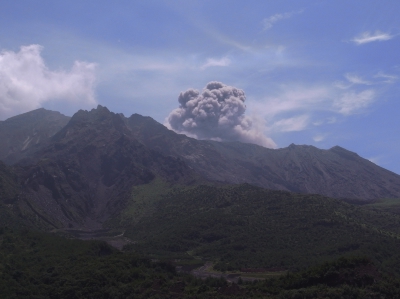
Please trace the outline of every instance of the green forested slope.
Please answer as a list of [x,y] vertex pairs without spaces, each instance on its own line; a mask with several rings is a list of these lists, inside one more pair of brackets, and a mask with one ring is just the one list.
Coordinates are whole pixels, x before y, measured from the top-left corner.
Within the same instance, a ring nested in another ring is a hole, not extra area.
[[126,235],[137,242],[134,249],[161,256],[184,256],[189,254],[213,261],[216,269],[227,270],[244,268],[289,269],[303,268],[345,255],[363,254],[370,257],[389,271],[400,271],[400,254],[397,249],[400,244],[400,216],[376,210],[371,210],[348,204],[342,201],[315,195],[296,194],[287,192],[267,190],[244,184],[224,187],[200,186],[193,188],[176,188],[159,197],[159,201],[151,206],[151,210],[142,209],[142,215],[137,216],[139,221],[127,230]]
[[133,254],[122,254],[105,243],[96,241],[89,241],[71,240],[49,234],[27,231],[19,231],[1,228],[0,233],[0,298],[97,298],[151,298],[161,292],[152,286],[156,281],[160,281],[159,286],[168,290],[179,280],[176,276],[173,266],[163,263],[152,263],[149,259]]
[[0,160],[0,226],[8,226],[13,227],[22,225],[23,220],[18,218],[17,215],[19,210],[17,206],[20,189],[17,180],[17,176],[12,172],[11,168],[7,166]]
[[208,278],[202,280],[186,274],[177,273],[171,264],[160,262],[153,262],[147,258],[133,253],[120,253],[103,242],[72,240],[50,234],[21,230],[15,230],[0,228],[0,299],[27,298],[31,299],[48,298],[67,299],[84,298],[109,299],[144,298],[246,298],[351,298],[396,298],[400,293],[400,280],[381,273],[374,263],[365,257],[343,258],[316,266],[302,272],[292,273],[263,281],[243,282],[239,279],[238,284],[229,284],[224,279]]

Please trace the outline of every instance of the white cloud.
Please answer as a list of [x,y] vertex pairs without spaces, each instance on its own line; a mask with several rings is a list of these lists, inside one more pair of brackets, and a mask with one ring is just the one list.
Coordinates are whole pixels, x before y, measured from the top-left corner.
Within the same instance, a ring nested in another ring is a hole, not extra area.
[[327,124],[333,124],[337,122],[337,118],[332,116],[333,117],[328,117],[324,119],[320,119],[313,122],[312,123],[313,126],[319,126]]
[[267,18],[263,19],[262,24],[263,22],[263,29],[266,30],[267,30],[273,27],[274,23],[284,19],[287,19],[293,16],[293,15],[302,13],[304,11],[300,10],[302,11],[293,12],[289,12],[280,14],[279,13],[271,16]]
[[[375,89],[358,90],[354,87],[358,85],[366,85],[371,83],[358,76],[352,75],[347,75],[346,78],[354,88],[349,89],[344,91],[328,85],[323,85],[305,88],[300,86],[292,87],[283,84],[281,93],[272,98],[265,98],[263,102],[249,103],[249,110],[253,113],[255,113],[266,120],[266,125],[273,133],[300,131],[314,127],[319,127],[333,124],[338,122],[338,115],[345,117],[361,112],[375,101],[376,93]],[[315,143],[321,141],[327,137],[319,132],[314,138]]]
[[359,111],[360,109],[365,108],[371,104],[374,100],[375,96],[375,91],[371,89],[357,93],[353,91],[348,92],[344,94],[340,97],[335,100],[332,106],[337,109],[338,112],[344,115],[350,115],[355,113]]
[[352,84],[370,85],[373,84],[370,82],[365,80],[359,76],[352,74],[346,73],[348,74],[345,74],[346,79]]
[[398,76],[386,74],[382,72],[380,72],[373,77],[378,78],[386,79],[382,82],[385,83],[392,83],[398,79]]
[[358,45],[364,44],[372,42],[381,41],[386,41],[391,39],[395,36],[388,34],[390,33],[386,33],[379,31],[375,31],[375,33],[365,32],[358,36],[353,38],[351,41],[352,41]]
[[322,87],[314,87],[310,88],[298,87],[291,87],[283,86],[283,92],[276,97],[266,98],[264,102],[253,105],[252,109],[261,113],[266,117],[271,118],[283,113],[296,111],[313,110],[324,107],[324,102],[329,101],[330,93],[329,89]]
[[354,84],[350,84],[346,82],[340,81],[335,81],[333,84],[334,88],[335,87],[343,90],[348,89]]
[[261,102],[249,102],[249,110],[254,114],[266,120],[266,128],[273,133],[284,132],[293,132],[305,130],[311,125],[321,125],[328,122],[328,120],[321,120],[320,122],[313,120],[313,116],[314,112],[318,112],[320,118],[320,112],[331,113],[331,105],[333,98],[332,89],[322,86],[311,87],[309,88],[296,86],[298,87],[283,85],[281,94],[274,97],[266,98]]
[[319,126],[324,124],[324,121],[320,120],[318,120],[311,123],[315,126]]
[[309,116],[307,115],[302,115],[290,118],[282,119],[274,123],[271,128],[273,130],[281,132],[287,132],[300,131],[304,130],[307,126],[309,122]]
[[223,67],[229,66],[231,64],[231,60],[227,57],[223,57],[220,59],[208,58],[205,64],[204,64],[199,68],[203,70],[207,68],[216,66]]
[[323,141],[326,137],[325,135],[320,134],[315,136],[314,135],[313,139],[315,142],[319,142]]
[[11,116],[38,108],[43,104],[50,101],[65,101],[69,103],[79,105],[79,107],[86,106],[93,106],[96,102],[94,92],[96,64],[76,61],[70,71],[52,71],[47,68],[41,55],[42,46],[37,45],[21,46],[20,52],[6,51],[0,52],[0,119],[4,119]]
[[361,77],[357,75],[348,73],[344,75],[347,80],[347,82],[338,81],[334,82],[334,86],[340,89],[348,89],[355,85],[370,85],[374,83],[365,80]]

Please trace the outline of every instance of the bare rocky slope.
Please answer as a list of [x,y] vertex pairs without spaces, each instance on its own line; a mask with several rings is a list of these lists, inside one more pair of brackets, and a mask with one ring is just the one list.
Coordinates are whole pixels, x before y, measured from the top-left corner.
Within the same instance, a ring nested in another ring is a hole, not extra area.
[[336,146],[328,150],[323,150],[309,145],[291,145],[285,148],[277,149],[269,149],[256,145],[237,142],[223,142],[196,140],[169,130],[149,117],[135,114],[125,120],[136,138],[149,147],[165,154],[183,158],[186,163],[208,179],[232,183],[248,183],[270,189],[286,190],[294,192],[315,193],[337,198],[354,198],[368,200],[380,198],[400,198],[400,176],[373,163],[346,149]]
[[248,183],[270,189],[307,193],[316,193],[332,197],[369,200],[384,198],[400,198],[400,176],[382,168],[359,156],[338,146],[325,150],[305,145],[293,145],[280,149],[268,149],[257,145],[234,142],[221,142],[198,140],[171,131],[151,118],[135,114],[128,118],[111,112],[105,106],[89,111],[80,110],[71,118],[56,112],[40,109],[14,117],[0,123],[0,159],[11,165],[21,190],[11,205],[22,207],[25,214],[33,218],[42,219],[48,226],[58,228],[62,227],[99,229],[103,222],[122,211],[131,196],[133,186],[150,183],[155,177],[174,185],[187,185],[207,182],[238,183]]
[[29,153],[43,146],[48,140],[52,136],[63,128],[71,118],[58,112],[41,108],[23,114],[12,117],[4,121],[0,121],[0,160],[10,164],[14,163],[29,155]]
[[112,215],[122,210],[126,201],[130,196],[131,188],[136,185],[145,184],[158,177],[172,184],[190,184],[197,180],[194,171],[187,166],[181,158],[166,156],[145,146],[134,138],[122,119],[120,115],[111,112],[106,108],[100,106],[90,111],[78,111],[63,128],[45,142],[27,157],[12,167],[18,176],[24,196],[23,197],[29,204],[33,212],[55,228],[81,228],[92,229],[101,228],[101,224]]

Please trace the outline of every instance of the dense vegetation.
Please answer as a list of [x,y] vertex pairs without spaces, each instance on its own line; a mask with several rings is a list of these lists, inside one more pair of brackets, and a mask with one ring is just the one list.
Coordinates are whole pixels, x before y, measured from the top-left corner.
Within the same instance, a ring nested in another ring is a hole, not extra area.
[[398,215],[388,213],[375,209],[367,209],[336,200],[316,195],[295,194],[281,191],[271,191],[245,184],[225,187],[201,186],[193,188],[177,188],[170,191],[148,206],[144,206],[140,200],[132,202],[130,208],[140,220],[132,224],[125,235],[138,242],[133,246],[134,250],[150,253],[157,257],[188,257],[187,252],[191,255],[215,262],[215,269],[225,271],[247,268],[263,268],[267,270],[287,269],[292,270],[301,269],[348,254],[369,256],[375,262],[391,272],[400,272],[400,253],[397,249],[400,244],[400,219]]
[[[118,252],[104,242],[71,240],[53,235],[28,231],[14,231],[7,229],[0,229],[0,298],[7,298],[145,298],[160,298],[160,294],[172,292],[174,288],[182,292],[181,284],[188,285],[188,292],[190,292],[191,278],[178,277],[173,266],[165,263],[153,262],[146,258],[132,254]],[[219,281],[221,285],[226,285],[226,281]],[[197,289],[195,281],[192,288]],[[186,278],[187,282],[181,280]]]
[[223,279],[209,278],[202,280],[187,274],[178,274],[172,264],[154,261],[136,254],[119,252],[105,243],[97,241],[85,241],[66,239],[55,235],[23,230],[22,231],[0,228],[0,298],[161,298],[328,298],[395,298],[400,292],[400,281],[383,275],[369,259],[357,257],[341,259],[314,267],[302,272],[291,273],[263,281],[244,282],[240,278],[237,284],[229,284]]
[[17,176],[13,173],[11,169],[5,165],[1,160],[0,162],[0,227],[8,225],[14,226],[22,226],[23,220],[18,218],[16,215],[17,213],[16,208],[14,204],[17,202],[20,191],[19,184],[18,186]]
[[[400,294],[400,254],[398,250],[400,243],[400,217],[396,212],[399,205],[397,200],[383,200],[369,205],[359,206],[317,195],[296,194],[280,191],[271,191],[245,184],[233,186],[185,186],[172,185],[158,178],[149,184],[134,187],[131,200],[121,214],[106,223],[112,227],[128,227],[125,235],[136,241],[123,253],[102,242],[73,240],[54,235],[26,230],[36,221],[40,224],[28,207],[24,209],[25,201],[15,176],[8,166],[0,165],[0,298],[248,298],[394,298]],[[182,264],[200,264],[205,261],[213,261],[214,269],[224,272],[244,269],[285,273],[262,281],[249,282],[240,278],[238,284],[231,284],[223,279],[209,278],[202,280],[187,274],[177,273],[175,269],[176,259]],[[152,262],[150,258],[161,260]]]

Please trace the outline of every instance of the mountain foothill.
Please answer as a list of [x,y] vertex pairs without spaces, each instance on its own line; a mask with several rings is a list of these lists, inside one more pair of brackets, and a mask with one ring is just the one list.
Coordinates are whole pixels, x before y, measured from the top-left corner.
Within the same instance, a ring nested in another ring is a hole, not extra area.
[[[199,140],[175,133],[151,118],[136,114],[126,117],[120,113],[113,113],[100,105],[91,111],[80,110],[71,117],[42,108],[0,121],[0,227],[3,227],[0,238],[0,247],[4,249],[7,230],[43,232],[51,232],[55,237],[66,236],[70,238],[76,233],[117,232],[125,238],[124,253],[144,255],[158,260],[194,262],[199,260],[212,262],[215,271],[223,273],[247,269],[262,272],[312,271],[307,269],[345,257],[363,256],[358,261],[364,270],[373,265],[377,270],[369,276],[379,281],[378,271],[400,277],[400,255],[398,251],[400,243],[400,176],[377,165],[337,145],[327,150],[308,145],[291,145],[285,148],[271,149],[248,143]],[[18,238],[13,246],[27,246]],[[107,254],[114,254],[114,249],[106,248]],[[101,245],[90,245],[101,251]]]

